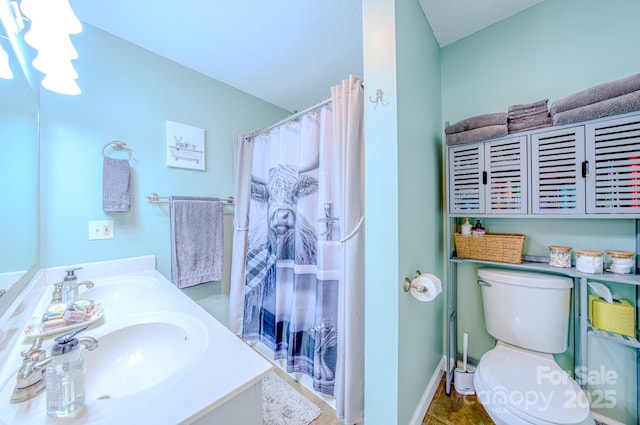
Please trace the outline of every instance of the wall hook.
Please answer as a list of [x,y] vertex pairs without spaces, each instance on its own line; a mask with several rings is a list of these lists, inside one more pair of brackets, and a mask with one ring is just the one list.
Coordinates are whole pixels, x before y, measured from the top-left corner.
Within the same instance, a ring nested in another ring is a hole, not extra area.
[[384,93],[382,89],[377,89],[376,92],[376,98],[374,99],[370,98],[372,97],[370,95],[369,98],[370,102],[375,104],[388,102],[387,101],[387,99],[384,99]]

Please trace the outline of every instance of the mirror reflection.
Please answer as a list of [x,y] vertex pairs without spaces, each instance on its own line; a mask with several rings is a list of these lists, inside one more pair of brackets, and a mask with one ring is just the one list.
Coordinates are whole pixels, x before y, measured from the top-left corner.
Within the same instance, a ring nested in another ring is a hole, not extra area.
[[8,39],[0,36],[0,46],[8,53],[13,79],[0,79],[0,145],[2,149],[0,156],[0,197],[2,204],[0,211],[0,240],[2,244],[0,259],[0,291],[7,291],[0,299],[0,315],[4,312],[29,279],[28,272],[36,272],[38,264],[38,217],[39,141],[37,96],[32,90],[22,70],[17,55]]

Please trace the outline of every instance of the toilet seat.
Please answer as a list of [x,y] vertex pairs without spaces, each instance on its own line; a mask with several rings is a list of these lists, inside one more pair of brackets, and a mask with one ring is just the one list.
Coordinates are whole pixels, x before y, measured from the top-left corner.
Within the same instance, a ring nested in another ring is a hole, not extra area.
[[528,423],[544,425],[569,425],[594,423],[590,413],[589,404],[585,394],[574,380],[560,368],[551,355],[525,350],[499,341],[496,347],[483,355],[476,370],[474,382],[480,402],[490,410],[505,411],[522,419],[522,423]]

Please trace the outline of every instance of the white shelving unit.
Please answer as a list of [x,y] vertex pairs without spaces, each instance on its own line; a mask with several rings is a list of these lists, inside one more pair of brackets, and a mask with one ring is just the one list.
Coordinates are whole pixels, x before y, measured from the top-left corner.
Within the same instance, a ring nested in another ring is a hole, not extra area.
[[[621,283],[635,286],[636,310],[640,304],[640,274],[623,275],[606,272],[602,274],[587,274],[579,272],[573,268],[558,268],[549,266],[546,262],[526,261],[520,264],[512,264],[470,259],[462,259],[454,256],[449,259],[449,276],[446,292],[447,323],[446,327],[447,331],[446,352],[447,361],[446,380],[446,393],[450,394],[451,386],[457,353],[457,270],[459,264],[468,263],[489,265],[497,267],[556,274],[569,277],[574,280],[574,348],[575,368],[582,370],[587,370],[588,362],[587,337],[594,337],[640,349],[640,340],[611,332],[605,331],[592,327],[588,319],[588,281],[593,280],[601,282]],[[636,378],[639,389],[640,387],[640,350],[636,352]],[[640,228],[640,218],[636,223],[637,245],[640,240],[639,234]],[[640,418],[640,390],[637,397],[637,418]],[[586,382],[582,385],[586,390]]]
[[[640,275],[638,269],[631,275],[608,273],[593,275],[579,272],[573,268],[563,269],[549,266],[547,257],[525,257],[522,264],[509,264],[455,257],[453,234],[457,229],[457,218],[555,218],[578,219],[582,218],[635,219],[635,252],[640,255],[640,184],[636,177],[640,147],[640,114],[636,113],[587,122],[520,133],[493,140],[449,146],[446,153],[448,166],[446,190],[448,225],[446,229],[446,248],[450,256],[445,272],[446,344],[446,393],[450,394],[457,353],[457,284],[458,266],[465,263],[480,264],[568,276],[574,280],[574,351],[575,367],[587,368],[588,361],[587,338],[593,337],[636,348],[636,381],[640,389],[640,340],[592,328],[588,319],[588,291],[587,284],[589,280],[635,285],[636,315],[640,306]],[[637,397],[637,417],[640,421],[640,390]]]

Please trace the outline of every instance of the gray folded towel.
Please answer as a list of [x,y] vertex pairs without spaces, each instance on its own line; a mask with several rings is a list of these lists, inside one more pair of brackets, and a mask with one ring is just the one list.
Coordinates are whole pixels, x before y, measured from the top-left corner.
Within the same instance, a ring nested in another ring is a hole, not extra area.
[[547,115],[536,119],[533,119],[522,122],[509,122],[508,127],[509,133],[519,132],[541,128],[548,127],[553,125],[553,121],[551,117]]
[[625,94],[620,96],[584,106],[553,114],[553,125],[561,125],[601,118],[609,116],[622,114],[640,110],[640,90]]
[[523,123],[542,120],[550,117],[549,112],[545,110],[534,114],[526,115],[521,116],[512,118],[513,117],[509,117],[508,122],[509,124],[514,123]]
[[223,275],[224,236],[223,217],[223,204],[219,199],[210,198],[170,197],[171,254],[171,280],[179,289],[207,282],[221,280]]
[[618,80],[601,84],[573,94],[568,96],[553,103],[550,110],[552,115],[569,110],[600,102],[609,99],[614,98],[640,90],[640,74],[637,74]]
[[103,162],[103,210],[106,212],[129,212],[131,207],[130,188],[130,168],[128,160],[122,159],[116,159],[109,157],[104,157]]
[[548,106],[548,99],[545,99],[528,104],[522,104],[512,105],[508,107],[508,112],[510,116],[514,113],[517,113],[531,110],[532,109],[540,110],[542,109],[546,110]]
[[445,128],[445,133],[447,135],[484,127],[500,125],[507,125],[507,113],[493,113],[491,114],[486,114],[468,118],[460,121]]
[[508,128],[506,124],[498,125],[488,126],[464,131],[452,134],[448,134],[446,137],[446,144],[451,145],[472,142],[504,136],[508,134]]
[[545,116],[549,116],[549,112],[547,108],[536,108],[538,109],[533,109],[519,112],[509,113],[508,118],[509,122],[526,119],[533,117]]

